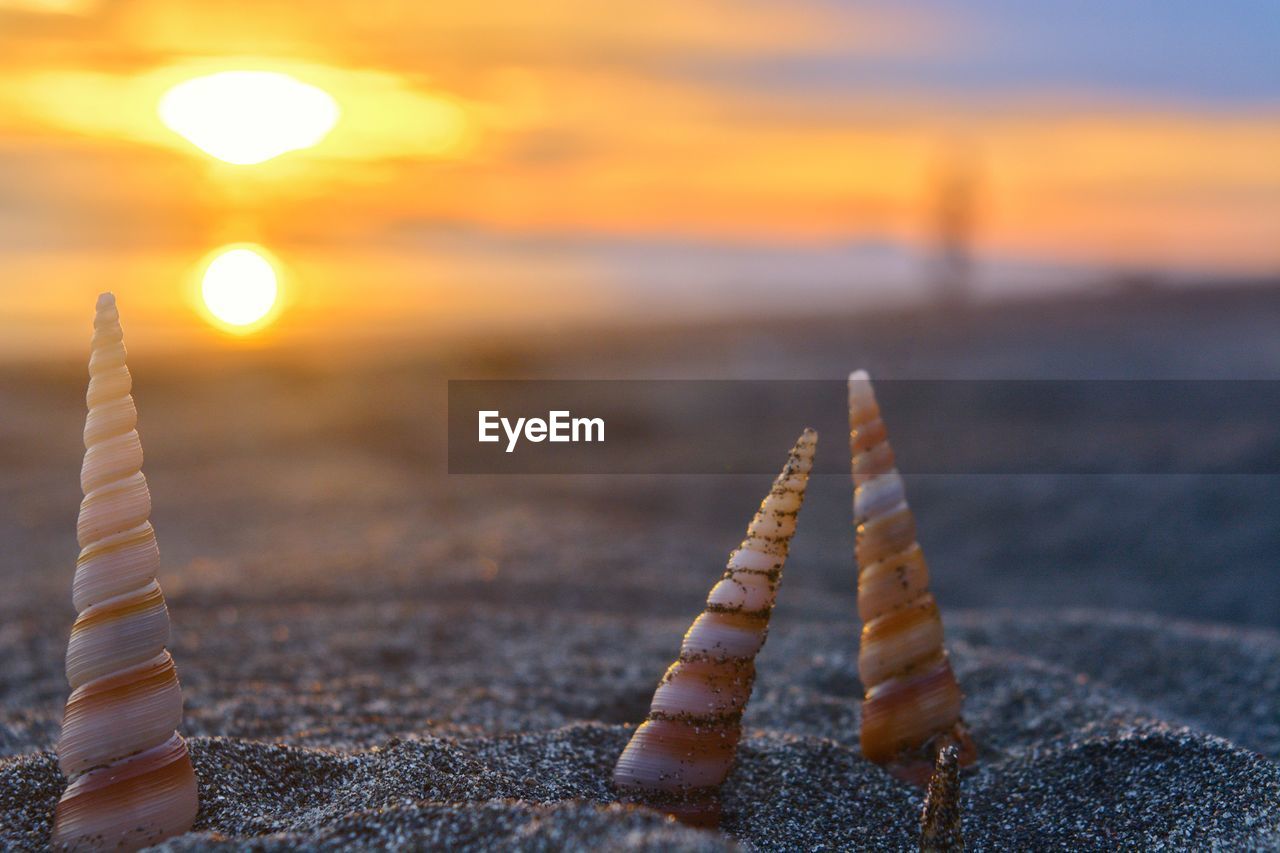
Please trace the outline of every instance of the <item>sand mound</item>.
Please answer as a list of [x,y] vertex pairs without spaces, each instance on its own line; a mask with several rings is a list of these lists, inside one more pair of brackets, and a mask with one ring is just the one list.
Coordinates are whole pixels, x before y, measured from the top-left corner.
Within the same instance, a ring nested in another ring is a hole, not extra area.
[[[890,779],[848,747],[820,738],[757,733],[745,743],[726,795],[723,835],[686,829],[644,809],[608,803],[607,771],[628,736],[623,726],[578,725],[530,736],[452,741],[437,739],[394,740],[371,752],[343,753],[206,737],[190,740],[204,805],[195,832],[165,846],[177,850],[240,846],[251,838],[258,849],[343,846],[556,849],[731,850],[736,840],[758,849],[910,849],[915,843],[920,794]],[[1247,847],[1280,837],[1280,768],[1225,741],[1153,722],[1135,724],[1094,725],[1013,758],[986,762],[964,777],[966,837],[975,849]],[[64,783],[51,754],[43,753],[9,760],[0,766],[0,801],[8,817],[0,842],[6,847],[38,849],[45,843],[54,805]]]
[[[254,721],[245,709],[266,707],[251,688],[241,704],[195,698],[197,727],[221,722],[231,736],[192,736],[191,751],[201,783],[202,809],[195,833],[168,844],[174,850],[254,843],[261,848],[447,846],[454,848],[715,850],[741,845],[757,849],[912,849],[922,796],[862,759],[857,744],[859,682],[839,625],[817,621],[788,626],[769,641],[738,761],[725,790],[725,820],[720,834],[687,829],[644,809],[613,804],[608,782],[613,763],[629,736],[629,725],[599,717],[638,718],[659,666],[633,665],[628,654],[661,660],[669,641],[628,648],[612,619],[508,613],[491,621],[506,630],[468,633],[450,650],[464,658],[422,663],[424,682],[393,712],[370,682],[328,690],[329,724],[280,738],[304,745],[253,741],[235,727],[276,728],[294,712],[310,720],[316,689],[277,689],[272,715]],[[1280,839],[1280,766],[1274,763],[1278,638],[1271,632],[1197,626],[1128,615],[1078,611],[1059,615],[963,612],[951,620],[955,666],[969,696],[967,717],[982,749],[979,763],[963,775],[965,833],[971,849],[1273,848]],[[46,843],[54,805],[64,783],[50,752],[25,753],[0,761],[0,847],[37,850]],[[383,623],[381,630],[390,637],[417,624],[458,624],[458,613],[415,608],[409,624]],[[467,694],[479,700],[417,733],[407,730],[406,716],[429,718]],[[518,667],[490,666],[482,695],[460,689],[479,678],[478,661],[520,660]],[[14,740],[47,729],[26,711],[7,730]],[[292,656],[316,640],[303,632],[276,645],[270,654]],[[382,734],[377,745],[351,748],[345,729]],[[246,655],[234,665],[252,670],[265,662]],[[584,681],[601,685],[593,697],[580,697]],[[588,647],[597,670],[581,672]]]

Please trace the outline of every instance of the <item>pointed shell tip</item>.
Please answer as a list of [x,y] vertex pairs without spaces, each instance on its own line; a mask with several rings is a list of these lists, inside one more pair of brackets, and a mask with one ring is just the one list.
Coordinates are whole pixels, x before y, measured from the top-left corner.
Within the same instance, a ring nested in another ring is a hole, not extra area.
[[102,309],[112,307],[115,305],[115,298],[113,292],[103,292],[98,297],[96,305],[97,309]]

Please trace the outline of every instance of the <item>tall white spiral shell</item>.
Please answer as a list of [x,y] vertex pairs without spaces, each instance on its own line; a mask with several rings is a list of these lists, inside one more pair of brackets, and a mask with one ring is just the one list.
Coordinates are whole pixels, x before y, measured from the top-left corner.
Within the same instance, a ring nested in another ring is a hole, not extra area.
[[848,397],[854,495],[855,550],[858,567],[858,610],[863,623],[858,668],[866,692],[862,710],[861,743],[864,756],[900,777],[924,786],[932,774],[937,749],[948,744],[957,745],[959,763],[971,763],[976,751],[961,717],[962,696],[943,645],[943,628],[936,602],[930,592],[928,569],[916,537],[915,519],[906,501],[905,490],[867,372],[858,370],[848,378]]
[[67,677],[72,691],[67,703],[57,753],[61,769],[71,782],[57,805],[51,844],[58,849],[137,849],[190,829],[198,808],[196,780],[185,743],[176,730],[182,720],[182,698],[174,664],[167,650],[170,620],[156,575],[160,557],[149,518],[152,500],[141,468],[143,459],[118,313],[111,293],[99,296],[94,324],[81,482],[84,495],[77,528],[80,550],[73,588],[73,603],[80,614],[73,625],[66,658]]
[[647,720],[638,727],[618,760],[614,774],[614,785],[623,795],[658,807],[693,825],[716,825],[719,820],[718,788],[730,771],[741,732],[740,722],[754,682],[754,658],[766,639],[768,623],[811,468],[817,437],[813,430],[805,430],[750,524],[745,539],[730,556],[725,573],[708,595],[707,607],[687,631],[677,660],[667,670],[656,690]]

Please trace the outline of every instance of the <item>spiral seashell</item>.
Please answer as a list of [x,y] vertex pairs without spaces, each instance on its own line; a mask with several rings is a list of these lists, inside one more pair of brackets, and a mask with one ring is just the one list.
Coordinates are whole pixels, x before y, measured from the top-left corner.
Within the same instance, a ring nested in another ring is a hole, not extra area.
[[666,672],[656,689],[647,720],[638,727],[618,760],[612,781],[624,797],[648,803],[691,825],[714,826],[720,821],[718,788],[729,773],[741,732],[741,718],[753,687],[755,656],[765,642],[769,619],[812,465],[817,434],[805,429],[748,528],[746,538],[730,556],[725,573],[709,594],[706,608],[685,635],[679,657]]
[[964,849],[960,797],[959,752],[954,743],[939,750],[933,774],[928,783],[927,793],[921,816],[920,853],[961,853]]
[[78,522],[79,555],[73,588],[73,602],[79,613],[73,626],[66,658],[66,672],[71,688],[57,750],[60,767],[70,781],[56,808],[51,844],[58,849],[137,849],[189,830],[198,808],[196,780],[185,743],[176,730],[182,720],[182,698],[174,664],[167,650],[170,620],[156,574],[160,558],[150,520],[151,499],[141,467],[143,459],[118,313],[111,293],[98,297],[87,395],[86,448],[81,477],[84,496]]
[[972,763],[977,753],[961,718],[962,696],[943,645],[943,629],[938,608],[929,590],[929,572],[916,537],[916,526],[867,372],[858,370],[848,377],[848,396],[854,496],[855,550],[858,567],[858,607],[863,626],[859,658],[860,675],[866,691],[862,710],[861,745],[865,757],[888,768],[897,777],[923,785],[928,782],[938,748],[953,742],[958,748],[960,764]]

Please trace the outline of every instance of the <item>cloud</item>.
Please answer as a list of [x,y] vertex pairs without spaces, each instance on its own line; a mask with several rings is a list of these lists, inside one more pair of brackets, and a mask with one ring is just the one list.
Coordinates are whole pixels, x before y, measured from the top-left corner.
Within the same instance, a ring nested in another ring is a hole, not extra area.
[[913,45],[922,26],[899,12],[867,6],[852,14],[812,3],[778,4],[756,0],[652,0],[631,13],[594,0],[508,0],[467,4],[325,0],[322,13],[284,0],[120,0],[83,10],[94,26],[85,29],[70,22],[61,30],[23,16],[7,22],[0,34],[3,64],[79,59],[135,71],[179,57],[253,53],[371,67],[416,74],[453,74],[483,65],[611,66],[630,65],[651,68],[667,58],[688,55],[711,57],[794,55],[829,49],[898,52]]
[[244,69],[283,72],[325,90],[338,101],[343,113],[341,121],[310,155],[325,158],[377,160],[399,157],[449,157],[465,152],[472,133],[466,106],[455,98],[413,86],[397,76],[383,72],[249,57],[235,57],[181,62],[133,75],[89,70],[48,70],[9,74],[0,84],[0,125],[14,131],[54,131],[190,151],[191,145],[161,123],[156,107],[165,92],[178,83],[216,71]]
[[88,15],[94,13],[101,4],[100,0],[0,0],[0,13],[11,12],[38,15]]
[[[26,285],[101,269],[103,277],[161,293],[199,257],[219,244],[249,239],[277,252],[334,305],[360,280],[362,308],[395,316],[399,303],[461,311],[463,287],[475,317],[530,288],[583,303],[605,282],[643,294],[647,278],[675,281],[667,295],[753,274],[818,286],[847,267],[901,283],[933,247],[941,174],[960,160],[973,182],[974,249],[984,258],[1024,258],[1029,271],[1130,267],[1258,272],[1277,268],[1275,225],[1280,216],[1280,103],[1245,96],[1273,85],[1252,60],[1226,61],[1232,75],[1181,98],[1183,89],[1121,85],[1169,63],[1164,82],[1186,80],[1176,50],[1130,60],[1112,55],[1129,42],[1098,36],[1091,55],[1106,67],[1093,74],[1068,49],[1045,43],[1054,26],[1000,27],[989,0],[965,14],[873,3],[656,0],[629,14],[598,0],[461,4],[332,0],[319,13],[284,0],[117,0],[58,15],[0,0],[0,278]],[[164,90],[180,81],[232,67],[284,72],[331,93],[343,117],[321,144],[247,169],[216,163],[160,123],[155,107]],[[1206,68],[1231,45],[1199,45],[1193,67]],[[1089,42],[1087,20],[1063,44]],[[457,245],[471,231],[491,238]],[[1166,47],[1195,33],[1164,35]]]

